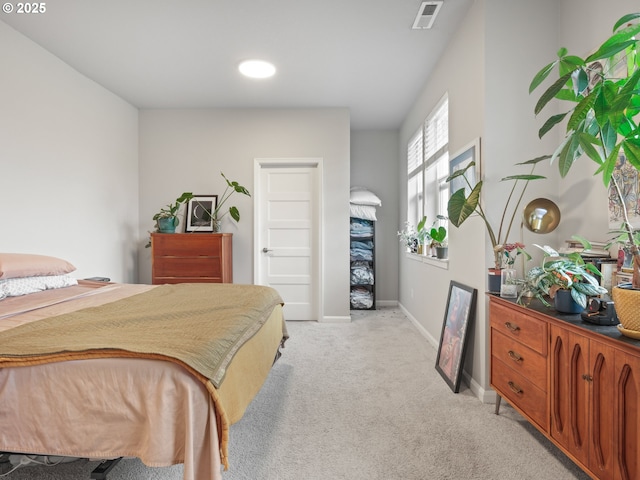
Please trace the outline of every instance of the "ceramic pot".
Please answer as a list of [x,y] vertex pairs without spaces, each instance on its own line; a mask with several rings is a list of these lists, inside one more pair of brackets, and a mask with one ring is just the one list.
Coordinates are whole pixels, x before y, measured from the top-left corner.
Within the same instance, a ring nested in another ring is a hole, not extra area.
[[554,306],[555,310],[561,313],[577,314],[582,312],[584,310],[573,298],[570,291],[562,289],[556,292],[554,298]]
[[436,257],[439,259],[446,259],[448,255],[448,247],[435,247],[436,253]]
[[213,221],[212,219],[212,227],[213,233],[220,233],[221,231],[221,220],[214,219]]
[[175,233],[176,227],[178,223],[177,217],[168,217],[164,218],[157,218],[158,230],[161,233]]

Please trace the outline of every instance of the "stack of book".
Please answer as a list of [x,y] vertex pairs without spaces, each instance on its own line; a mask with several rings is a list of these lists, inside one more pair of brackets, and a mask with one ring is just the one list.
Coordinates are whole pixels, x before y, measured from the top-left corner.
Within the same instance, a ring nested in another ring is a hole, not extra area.
[[574,240],[566,240],[567,246],[559,249],[559,253],[566,254],[576,252],[580,253],[584,257],[594,258],[593,257],[599,258],[603,257],[607,258],[611,257],[610,253],[606,247],[607,242],[590,241],[591,248],[585,249],[580,241]]

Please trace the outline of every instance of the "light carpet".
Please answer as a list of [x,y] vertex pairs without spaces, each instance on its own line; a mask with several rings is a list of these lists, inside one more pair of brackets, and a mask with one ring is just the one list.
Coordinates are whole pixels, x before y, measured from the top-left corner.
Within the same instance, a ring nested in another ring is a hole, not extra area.
[[[572,462],[504,402],[499,416],[494,415],[494,405],[482,404],[464,385],[458,395],[452,392],[434,368],[436,352],[398,308],[384,308],[374,311],[352,311],[352,323],[334,324],[307,322],[289,322],[290,339],[265,384],[241,421],[230,428],[230,469],[222,475],[224,480],[442,480],[453,479],[502,480],[589,479]],[[86,480],[97,462],[79,461],[54,467],[24,467],[2,479]],[[125,459],[112,470],[108,480],[182,480],[182,467],[147,468],[137,459]]]

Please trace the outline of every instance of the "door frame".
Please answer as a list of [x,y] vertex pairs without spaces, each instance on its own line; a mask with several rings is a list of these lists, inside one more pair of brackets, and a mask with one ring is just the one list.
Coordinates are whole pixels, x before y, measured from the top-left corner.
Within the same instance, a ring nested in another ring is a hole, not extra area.
[[323,319],[324,309],[324,270],[323,253],[324,249],[323,240],[324,236],[323,221],[324,216],[323,187],[323,159],[312,157],[293,157],[289,158],[254,158],[254,222],[253,226],[254,236],[253,242],[254,248],[253,262],[254,266],[254,284],[259,284],[261,275],[261,265],[260,238],[261,226],[260,209],[257,201],[262,197],[260,176],[262,169],[279,167],[292,168],[317,168],[316,180],[317,206],[317,216],[315,224],[315,236],[314,240],[317,247],[315,254],[313,269],[316,277],[312,280],[315,282],[314,295],[317,300],[316,311],[317,321],[319,322]]

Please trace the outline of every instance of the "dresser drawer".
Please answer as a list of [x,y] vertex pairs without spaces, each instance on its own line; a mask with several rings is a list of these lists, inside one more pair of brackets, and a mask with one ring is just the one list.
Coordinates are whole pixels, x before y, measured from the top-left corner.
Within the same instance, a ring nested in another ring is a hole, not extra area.
[[517,408],[526,416],[536,423],[547,433],[549,420],[547,394],[545,391],[537,387],[523,376],[513,370],[493,355],[491,362],[491,384],[494,389],[512,405]]
[[219,258],[203,257],[186,257],[182,258],[174,257],[162,257],[155,260],[154,269],[154,275],[157,277],[197,277],[220,278],[221,274],[221,263]]
[[545,356],[547,355],[548,334],[547,333],[547,323],[537,319],[513,308],[509,308],[492,302],[490,306],[490,319],[491,327],[511,338],[516,340],[537,352]]
[[220,256],[222,241],[222,236],[213,234],[196,234],[181,234],[177,237],[173,234],[155,234],[153,237],[153,254],[156,256],[181,256],[204,255],[211,255]]
[[498,359],[506,365],[520,374],[545,392],[547,389],[547,358],[514,339],[507,336],[492,328],[491,331],[491,351],[493,356]]

